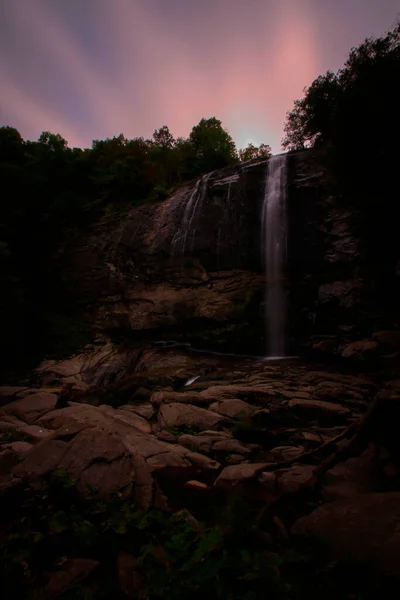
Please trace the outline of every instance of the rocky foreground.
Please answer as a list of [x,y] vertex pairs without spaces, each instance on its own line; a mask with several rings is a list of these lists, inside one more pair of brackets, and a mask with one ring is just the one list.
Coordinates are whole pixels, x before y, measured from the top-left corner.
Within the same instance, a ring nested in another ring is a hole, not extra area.
[[[395,424],[400,396],[400,379],[381,381],[364,374],[341,374],[326,365],[307,365],[298,360],[269,363],[261,360],[210,355],[176,349],[119,350],[110,344],[93,348],[67,361],[43,363],[27,386],[0,388],[0,484],[3,500],[16,499],[27,484],[33,487],[61,469],[74,481],[80,494],[87,496],[95,489],[100,501],[110,502],[116,498],[131,500],[143,510],[156,509],[175,512],[184,509],[201,520],[212,506],[224,504],[236,492],[260,512],[260,526],[277,528],[285,539],[309,533],[328,546],[333,560],[371,565],[381,573],[396,576],[400,573],[400,475]],[[61,566],[65,583],[47,598],[65,591],[77,576],[72,566],[68,577]],[[124,596],[134,597],[131,587]]]

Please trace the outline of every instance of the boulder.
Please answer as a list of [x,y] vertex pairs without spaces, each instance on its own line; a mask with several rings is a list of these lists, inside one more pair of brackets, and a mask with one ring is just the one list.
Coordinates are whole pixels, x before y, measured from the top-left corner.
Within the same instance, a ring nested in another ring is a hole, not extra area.
[[206,398],[195,392],[180,392],[162,391],[153,393],[150,400],[153,406],[158,406],[162,404],[175,403],[184,403],[193,404],[206,405],[210,404],[210,400]]
[[277,482],[278,487],[282,494],[291,494],[296,493],[303,487],[311,482],[313,478],[313,473],[315,469],[315,466],[309,465],[295,465],[287,469],[276,470]]
[[244,401],[235,399],[229,400],[224,400],[220,402],[216,402],[210,405],[209,409],[219,413],[220,414],[232,418],[236,418],[240,416],[244,416],[252,413],[255,409],[251,405]]
[[332,501],[356,496],[361,493],[378,492],[382,487],[381,474],[375,461],[372,449],[367,449],[361,456],[349,459],[343,462],[339,462],[325,474],[323,487],[321,492],[324,499],[328,501]]
[[193,405],[178,403],[162,404],[158,414],[158,422],[163,429],[167,429],[170,427],[178,428],[185,425],[201,430],[220,428],[227,424],[227,419],[222,417],[218,414],[213,412]]
[[342,348],[341,355],[346,358],[350,358],[359,360],[363,361],[375,356],[378,346],[377,342],[368,339],[354,342],[346,345]]
[[0,418],[6,414],[15,416],[29,424],[32,424],[45,414],[55,409],[57,401],[57,395],[50,393],[36,393],[30,395],[25,398],[7,404],[0,412]]
[[248,480],[253,479],[267,466],[267,463],[242,463],[242,464],[225,467],[216,480],[214,484],[217,487],[227,489],[232,488]]
[[[137,415],[106,406],[96,407],[90,405],[78,404],[70,407],[49,412],[43,418],[46,425],[54,431],[27,453],[18,464],[11,465],[13,475],[20,479],[39,479],[60,467],[65,469],[77,482],[79,488],[84,494],[88,485],[97,487],[100,497],[107,499],[118,493],[129,495],[133,490],[137,503],[148,508],[154,501],[155,491],[153,473],[163,473],[165,481],[171,476],[178,477],[183,483],[189,479],[206,477],[220,467],[216,461],[177,445],[172,445],[159,440],[137,427]],[[194,408],[187,405],[181,405],[188,408]],[[148,422],[142,419],[148,428]]]
[[297,446],[280,446],[274,448],[270,450],[268,454],[271,455],[272,459],[278,462],[292,459],[296,458],[301,455],[304,451],[304,446],[295,447]]
[[154,415],[154,410],[153,405],[149,402],[145,402],[137,404],[129,405],[124,405],[119,408],[119,410],[130,412],[132,412],[146,419],[146,420],[150,420]]
[[314,400],[293,399],[288,404],[289,408],[301,416],[307,417],[308,416],[316,418],[320,417],[337,418],[341,418],[350,416],[350,410],[337,403]]
[[99,565],[98,561],[86,558],[73,558],[65,561],[60,569],[50,575],[49,580],[44,589],[45,598],[49,600],[60,596],[72,585],[87,578],[94,569]]
[[34,443],[42,440],[52,433],[52,432],[42,427],[35,425],[25,425],[17,428],[16,431],[19,435],[22,435],[30,440]]
[[253,451],[236,439],[227,439],[215,442],[212,448],[213,452],[218,453],[226,453],[226,454],[230,453],[242,456],[251,455]]
[[398,532],[400,527],[400,492],[362,494],[326,504],[320,506],[310,514],[299,519],[292,527],[292,534],[297,535],[312,534],[322,542],[328,545],[334,559],[345,562],[368,564],[373,564],[383,571],[398,576],[400,572],[400,536]]
[[271,390],[267,389],[267,385],[253,386],[239,384],[234,385],[226,385],[212,386],[200,392],[200,396],[207,399],[211,402],[216,401],[220,402],[224,400],[233,399],[239,399],[251,404],[263,404],[274,395]]

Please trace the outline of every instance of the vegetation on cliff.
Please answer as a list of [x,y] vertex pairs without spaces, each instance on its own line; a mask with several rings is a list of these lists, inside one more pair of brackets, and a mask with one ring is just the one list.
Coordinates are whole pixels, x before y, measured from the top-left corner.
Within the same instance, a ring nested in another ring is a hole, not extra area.
[[[219,120],[214,117],[202,120],[192,130],[188,139],[174,138],[166,125],[157,130],[149,141],[142,138],[128,139],[121,135],[107,140],[94,140],[91,149],[69,148],[66,140],[59,134],[43,132],[37,141],[24,141],[17,130],[9,126],[0,128],[0,174],[4,191],[0,227],[0,268],[2,284],[2,293],[0,301],[0,325],[2,332],[2,349],[9,360],[9,364],[22,363],[21,344],[25,347],[26,356],[41,357],[44,350],[50,355],[67,354],[86,341],[85,328],[77,324],[73,298],[68,292],[61,267],[62,249],[90,224],[105,214],[122,211],[141,202],[162,200],[178,185],[213,170],[237,163],[239,159],[234,142]],[[253,147],[245,158],[256,158],[258,149]]]
[[394,30],[378,38],[367,38],[361,45],[352,49],[344,66],[336,74],[330,71],[318,77],[304,92],[303,98],[296,100],[293,109],[288,113],[283,146],[290,150],[324,146],[327,152],[327,165],[332,174],[336,193],[343,195],[343,201],[360,211],[360,227],[380,295],[390,297],[392,293],[394,272],[400,255],[400,247],[397,229],[398,179],[397,170],[400,129],[399,109],[400,101],[400,22]]

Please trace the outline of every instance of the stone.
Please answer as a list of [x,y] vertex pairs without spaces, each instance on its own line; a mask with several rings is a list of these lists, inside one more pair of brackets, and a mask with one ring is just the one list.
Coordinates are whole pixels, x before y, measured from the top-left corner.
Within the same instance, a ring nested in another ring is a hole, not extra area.
[[26,452],[30,451],[33,447],[33,445],[25,441],[17,441],[9,444],[4,448],[9,449],[17,455],[18,460],[20,460],[24,456]]
[[123,411],[132,412],[148,420],[152,419],[155,413],[153,406],[150,402],[141,403],[132,405],[125,405],[120,407],[119,410]]
[[0,386],[0,406],[8,402],[13,400],[19,393],[23,392],[28,389],[26,386]]
[[2,414],[10,414],[15,416],[29,424],[32,424],[45,414],[55,409],[57,399],[57,395],[49,393],[38,393],[27,396],[26,398],[14,401],[4,406],[0,412],[0,419]]
[[13,431],[21,427],[25,427],[26,423],[23,421],[12,415],[0,414],[0,432],[8,432]]
[[307,431],[302,431],[301,436],[305,441],[310,442],[317,444],[321,444],[323,440],[321,436],[315,433]]
[[274,472],[262,472],[259,477],[258,480],[261,484],[264,487],[270,490],[274,490],[276,488],[277,478],[276,473]]
[[381,476],[378,468],[374,460],[372,449],[368,449],[359,457],[351,458],[346,461],[338,463],[325,474],[323,487],[321,491],[322,497],[327,501],[333,501],[353,497],[361,493],[378,492],[382,487]]
[[218,452],[225,453],[230,453],[239,455],[243,456],[252,454],[252,452],[250,449],[236,439],[229,439],[215,442],[212,448],[213,452],[218,453]]
[[333,303],[337,304],[342,308],[352,308],[356,306],[359,301],[361,286],[362,288],[362,283],[360,280],[352,279],[338,281],[323,284],[319,287],[318,294],[318,300],[322,303]]
[[152,429],[151,424],[144,418],[134,412],[122,411],[118,409],[115,412],[113,408],[106,405],[103,405],[98,409],[107,412],[119,421],[124,422],[136,428],[145,433],[151,433]]
[[49,580],[44,589],[45,597],[50,600],[63,594],[71,585],[86,579],[99,564],[99,562],[95,560],[84,558],[72,558],[65,561],[60,569],[54,573],[51,574]]
[[225,461],[224,461],[226,465],[235,465],[242,464],[248,461],[245,461],[243,455],[239,454],[228,454],[225,459]]
[[278,488],[284,494],[292,494],[297,492],[304,486],[311,482],[313,477],[313,473],[315,469],[315,466],[309,465],[295,465],[287,469],[283,469],[276,471]]
[[220,428],[226,423],[227,419],[223,419],[220,415],[208,410],[199,407],[186,404],[175,403],[161,405],[158,415],[158,421],[163,429],[167,429],[170,427],[179,427],[184,425],[197,428],[199,430],[203,430],[216,428]]
[[221,439],[213,437],[201,435],[183,434],[176,439],[179,444],[189,448],[195,448],[199,452],[205,454],[210,454],[212,450],[212,447],[215,441]]
[[150,400],[153,406],[158,406],[162,404],[173,403],[183,403],[205,405],[207,405],[211,402],[206,398],[202,397],[201,395],[196,392],[172,392],[163,390],[158,392],[153,393]]
[[205,390],[201,391],[199,395],[203,398],[208,399],[209,402],[233,399],[245,400],[247,403],[256,404],[264,404],[266,400],[270,399],[273,395],[270,390],[266,389],[266,385],[254,386],[249,386],[237,384],[235,385],[230,385],[226,386],[222,385],[209,387]]
[[44,428],[37,425],[26,425],[17,428],[16,431],[18,434],[22,435],[27,438],[28,438],[34,442],[37,442],[42,440],[52,433],[52,432]]
[[378,347],[377,342],[370,340],[363,340],[359,341],[353,342],[344,346],[341,352],[342,356],[346,358],[350,358],[360,360],[365,360],[369,358],[374,356]]
[[312,394],[314,400],[337,403],[339,401],[345,403],[354,402],[358,403],[363,400],[363,395],[357,387],[339,383],[334,381],[324,381],[316,384]]
[[299,447],[291,446],[280,446],[269,450],[268,454],[272,456],[273,460],[278,462],[286,460],[294,459],[301,455],[304,451],[304,447],[300,446]]
[[306,415],[309,414],[317,417],[321,414],[330,417],[346,417],[350,415],[350,410],[342,405],[332,402],[328,402],[316,400],[309,400],[293,399],[288,404],[289,408],[298,413]]
[[162,430],[162,431],[155,433],[156,438],[163,441],[170,443],[176,443],[177,441],[177,436],[173,435],[172,433],[168,431]]
[[202,492],[207,492],[211,491],[211,488],[206,484],[202,482],[195,480],[190,480],[185,483],[185,488],[187,488]]
[[236,418],[250,414],[256,409],[249,404],[241,400],[233,399],[231,400],[226,400],[219,402],[210,405],[209,409],[219,413],[220,414],[232,418]]
[[266,467],[268,463],[244,463],[246,464],[234,465],[225,467],[213,484],[217,487],[227,489],[232,488],[248,480],[253,479]]
[[398,576],[400,572],[400,537],[398,532],[400,525],[400,492],[387,492],[363,494],[321,505],[310,514],[299,519],[292,527],[292,534],[297,535],[312,534],[322,542],[328,545],[334,559],[343,562],[355,562],[365,564],[373,564],[384,572]]

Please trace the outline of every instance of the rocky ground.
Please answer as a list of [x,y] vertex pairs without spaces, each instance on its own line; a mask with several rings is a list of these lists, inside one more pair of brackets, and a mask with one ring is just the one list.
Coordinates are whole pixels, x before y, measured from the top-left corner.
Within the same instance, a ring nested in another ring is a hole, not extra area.
[[16,496],[27,483],[34,485],[62,468],[84,496],[95,487],[101,500],[111,501],[114,497],[132,499],[144,510],[156,508],[167,511],[186,509],[200,518],[206,515],[208,507],[224,502],[236,492],[261,511],[261,520],[276,519],[285,537],[311,533],[328,546],[334,559],[372,565],[384,574],[399,575],[400,475],[394,423],[400,391],[400,381],[355,373],[342,374],[327,365],[306,364],[296,359],[270,363],[260,359],[220,356],[176,348],[119,349],[110,344],[89,347],[84,353],[63,362],[44,362],[25,386],[0,388],[0,485],[4,498]]

